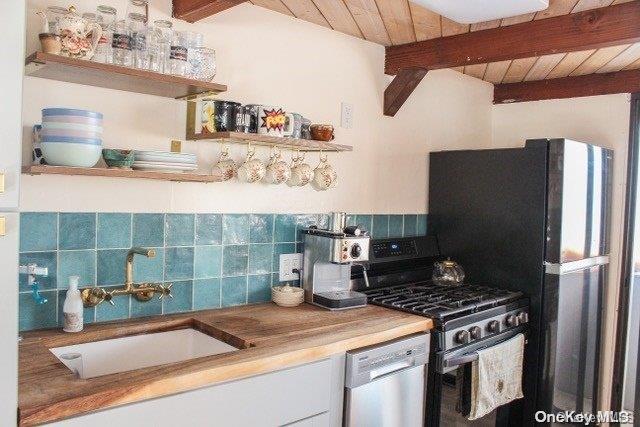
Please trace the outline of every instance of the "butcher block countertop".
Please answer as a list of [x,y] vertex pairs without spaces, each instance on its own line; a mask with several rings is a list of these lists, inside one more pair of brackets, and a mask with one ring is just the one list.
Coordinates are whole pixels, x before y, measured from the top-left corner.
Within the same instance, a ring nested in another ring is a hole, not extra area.
[[[418,332],[428,331],[433,327],[431,319],[374,306],[336,312],[325,310],[306,304],[293,308],[283,308],[270,303],[90,325],[82,333],[70,334],[55,330],[44,330],[25,333],[19,345],[19,425],[24,426],[36,425],[79,415],[83,413],[185,391],[222,382],[274,371],[290,366],[315,361],[337,353],[382,342]],[[50,352],[50,348],[140,334],[188,328],[194,328],[243,350],[210,356],[191,360],[87,379],[79,379]]]

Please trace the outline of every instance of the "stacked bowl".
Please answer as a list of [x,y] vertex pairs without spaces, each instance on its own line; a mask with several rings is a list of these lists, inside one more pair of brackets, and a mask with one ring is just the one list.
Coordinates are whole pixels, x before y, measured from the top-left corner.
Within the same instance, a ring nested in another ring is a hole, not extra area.
[[96,112],[78,109],[58,108],[47,108],[42,110],[42,122],[41,141],[42,151],[46,162],[50,165],[80,167],[93,167],[101,158],[103,126],[103,114]]

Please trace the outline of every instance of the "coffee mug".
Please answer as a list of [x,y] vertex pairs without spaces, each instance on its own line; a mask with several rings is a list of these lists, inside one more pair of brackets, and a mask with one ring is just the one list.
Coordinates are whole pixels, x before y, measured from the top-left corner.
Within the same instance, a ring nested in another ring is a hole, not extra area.
[[235,162],[229,157],[228,148],[229,147],[225,147],[220,156],[220,157],[212,169],[212,174],[219,174],[224,182],[230,179],[236,174],[236,170],[237,166]]
[[285,122],[283,132],[284,137],[301,138],[302,134],[302,122],[303,118],[301,114],[295,113],[285,113]]
[[274,152],[271,156],[270,162],[266,168],[266,173],[264,178],[265,182],[272,184],[281,184],[285,182],[290,178],[291,174],[291,170],[289,166],[286,162],[282,160],[281,153],[279,152]]
[[249,149],[245,160],[243,164],[238,168],[237,173],[238,179],[243,182],[252,183],[258,182],[264,178],[266,172],[266,168],[264,164],[258,159],[254,159],[255,150]]
[[286,118],[285,113],[282,108],[278,107],[260,105],[258,108],[258,134],[260,134],[277,137],[282,137]]
[[319,191],[323,191],[336,186],[337,182],[337,174],[331,165],[328,164],[327,157],[325,156],[320,158],[320,162],[314,170],[312,185],[315,189]]
[[291,174],[290,178],[286,181],[287,185],[292,187],[297,186],[305,186],[313,179],[314,173],[310,165],[304,162],[304,154],[296,156],[292,159]]

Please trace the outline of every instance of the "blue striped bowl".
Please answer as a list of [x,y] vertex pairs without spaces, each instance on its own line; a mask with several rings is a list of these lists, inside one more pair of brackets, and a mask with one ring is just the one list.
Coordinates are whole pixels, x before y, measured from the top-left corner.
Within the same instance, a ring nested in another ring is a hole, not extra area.
[[56,136],[46,135],[42,134],[42,142],[63,143],[68,143],[88,145],[102,146],[102,139],[98,138],[89,138],[69,136]]
[[42,116],[43,118],[51,116],[65,116],[80,117],[96,119],[103,120],[103,115],[102,113],[86,110],[79,109],[59,108],[46,108],[42,110]]

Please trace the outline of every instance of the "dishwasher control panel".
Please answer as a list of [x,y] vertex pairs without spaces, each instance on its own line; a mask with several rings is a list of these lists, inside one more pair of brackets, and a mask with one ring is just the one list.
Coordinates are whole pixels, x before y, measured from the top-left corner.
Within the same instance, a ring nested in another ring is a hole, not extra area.
[[385,376],[413,367],[423,365],[428,362],[430,334],[417,334],[384,343],[347,352],[346,359],[346,370],[345,387],[350,388],[357,387]]

